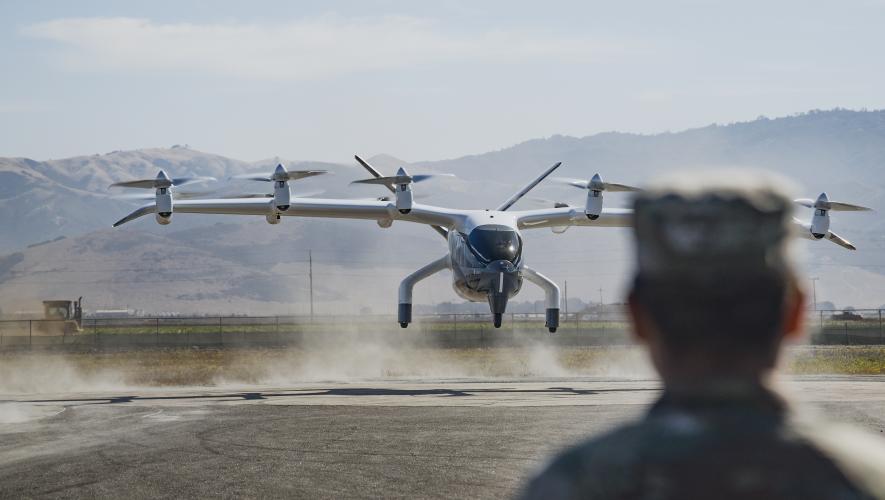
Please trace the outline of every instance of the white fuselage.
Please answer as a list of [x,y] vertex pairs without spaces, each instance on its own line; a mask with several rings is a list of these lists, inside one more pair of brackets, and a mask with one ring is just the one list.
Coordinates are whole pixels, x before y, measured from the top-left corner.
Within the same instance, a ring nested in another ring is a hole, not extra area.
[[516,219],[507,212],[493,211],[477,211],[466,216],[461,224],[451,229],[448,234],[448,246],[453,288],[458,295],[467,300],[478,302],[485,302],[491,294],[503,295],[509,298],[517,294],[522,287],[522,238],[516,226]]

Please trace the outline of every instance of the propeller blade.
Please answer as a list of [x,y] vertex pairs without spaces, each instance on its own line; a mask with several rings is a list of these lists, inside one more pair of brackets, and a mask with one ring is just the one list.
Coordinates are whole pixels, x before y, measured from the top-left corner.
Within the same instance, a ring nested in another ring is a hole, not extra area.
[[556,177],[552,179],[556,183],[568,185],[581,189],[589,189],[589,181],[571,178]]
[[872,211],[872,209],[868,207],[848,203],[831,201],[824,199],[813,200],[806,198],[793,200],[795,203],[808,208],[816,208],[834,211]]
[[[111,198],[120,200],[135,201],[154,200],[156,196],[155,194],[145,193],[131,193],[127,194],[123,194],[110,196]],[[211,195],[215,191],[189,192],[183,192],[171,191],[172,199],[192,199]]]
[[[216,197],[219,199],[243,199],[266,198],[273,198],[274,194],[264,193],[234,193],[232,194],[227,194]],[[292,192],[291,195],[294,198],[305,198],[315,196],[324,192],[324,190],[319,189],[305,192]]]
[[872,211],[872,209],[867,207],[846,203],[840,202],[836,202],[830,201],[830,210],[835,211]]
[[605,190],[612,192],[640,192],[643,190],[637,187],[616,183],[605,182]]
[[112,227],[117,227],[123,224],[148,214],[156,212],[156,205],[152,203],[141,207],[114,223]]
[[114,183],[109,186],[109,188],[117,187],[132,188],[153,189],[155,186],[155,179],[150,179],[148,180],[144,180],[126,181]]
[[840,246],[849,250],[856,250],[856,247],[852,243],[829,230],[827,234],[827,239],[835,243]]
[[320,175],[331,173],[325,170],[324,170],[300,170],[296,171],[289,171],[287,174],[287,180],[292,181],[300,179]]
[[161,172],[161,176],[153,179],[147,179],[128,181],[124,181],[111,184],[109,188],[117,187],[130,188],[151,189],[164,187],[181,186],[189,184],[201,182],[216,181],[215,177],[183,177],[170,179]]
[[[602,182],[600,186],[603,190],[613,192],[642,192],[641,188],[619,183]],[[564,178],[558,177],[553,179],[557,183],[569,185],[581,189],[589,189],[592,181],[583,180],[571,178]]]
[[229,177],[229,179],[234,180],[249,180],[256,181],[271,182],[272,180],[269,175],[253,174],[240,174]]
[[401,184],[408,184],[413,181],[413,177],[408,175],[403,176],[387,176],[365,179],[357,180],[350,183],[353,184],[362,184],[385,185],[391,186]]
[[202,177],[185,177],[175,178],[171,179],[172,186],[177,186],[175,187],[196,183],[216,181],[217,179],[213,177],[204,176]]
[[411,176],[413,182],[422,182],[430,179],[444,177],[450,178],[454,178],[455,176],[454,174],[442,173],[436,174],[420,174]]

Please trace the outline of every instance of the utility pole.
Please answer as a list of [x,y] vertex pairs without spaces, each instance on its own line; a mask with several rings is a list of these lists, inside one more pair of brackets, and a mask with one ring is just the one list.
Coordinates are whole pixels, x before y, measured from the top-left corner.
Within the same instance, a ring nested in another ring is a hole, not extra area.
[[602,307],[604,303],[603,298],[603,288],[599,288],[600,300],[600,307]]
[[564,309],[566,317],[567,317],[568,313],[568,295],[567,280],[565,280],[564,283],[564,299],[565,297],[564,305]]
[[818,307],[816,295],[816,283],[819,279],[819,277],[813,277],[809,279],[811,279],[813,287],[813,307],[815,311],[818,310]]
[[310,302],[310,319],[312,323],[314,319],[314,307],[313,284],[312,261],[312,250],[309,250],[309,280]]

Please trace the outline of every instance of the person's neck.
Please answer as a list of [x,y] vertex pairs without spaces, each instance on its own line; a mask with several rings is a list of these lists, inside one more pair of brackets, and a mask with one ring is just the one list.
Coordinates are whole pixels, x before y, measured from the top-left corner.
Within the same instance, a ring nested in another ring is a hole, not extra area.
[[770,389],[771,370],[755,370],[750,372],[730,371],[716,371],[672,374],[662,375],[662,380],[667,392],[702,392],[706,391],[727,392],[735,391],[740,392],[750,389]]

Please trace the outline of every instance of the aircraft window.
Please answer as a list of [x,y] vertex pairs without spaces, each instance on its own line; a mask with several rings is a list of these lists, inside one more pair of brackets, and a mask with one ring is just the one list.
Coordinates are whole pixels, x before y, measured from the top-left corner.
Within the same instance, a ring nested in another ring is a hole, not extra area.
[[517,232],[504,226],[487,226],[475,228],[468,236],[468,243],[476,255],[482,260],[489,262],[497,260],[506,260],[515,263],[518,259],[521,253],[521,241]]

